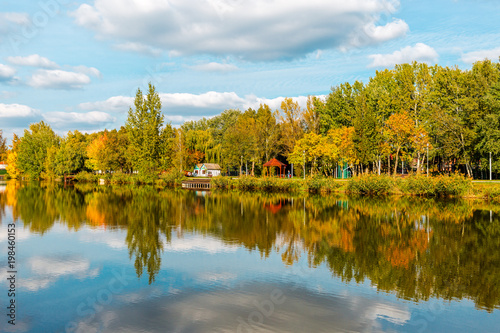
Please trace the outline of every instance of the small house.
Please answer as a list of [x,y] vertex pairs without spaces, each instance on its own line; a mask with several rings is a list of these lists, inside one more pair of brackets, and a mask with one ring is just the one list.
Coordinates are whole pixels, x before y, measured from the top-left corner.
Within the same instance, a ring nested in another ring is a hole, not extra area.
[[7,167],[7,163],[4,161],[0,161],[0,170],[5,170]]
[[197,164],[194,169],[192,175],[196,177],[212,177],[219,176],[221,173],[221,169],[219,165],[214,163],[205,163],[203,164]]

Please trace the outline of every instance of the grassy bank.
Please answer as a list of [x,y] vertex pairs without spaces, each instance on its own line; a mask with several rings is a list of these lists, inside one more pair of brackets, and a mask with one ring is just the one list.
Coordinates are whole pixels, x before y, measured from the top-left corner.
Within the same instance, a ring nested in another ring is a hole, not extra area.
[[[367,195],[404,195],[428,197],[461,197],[493,200],[500,203],[500,182],[474,182],[469,178],[457,174],[428,177],[424,175],[410,175],[404,178],[385,175],[366,174],[346,180],[336,179],[317,176],[304,179],[300,178],[286,179],[270,177],[255,177],[247,176],[234,178],[219,176],[211,179],[212,189],[234,189],[246,191],[252,191],[256,190],[274,192],[285,192],[304,191],[320,193],[347,193]],[[180,186],[184,179],[194,179],[184,177],[182,173],[176,172],[168,173],[158,176],[153,174],[149,175],[126,174],[118,172],[112,174],[98,175],[87,172],[80,172],[75,179],[81,182],[92,182],[97,183],[99,179],[105,179],[106,184],[145,184],[154,185],[161,188],[166,187]]]
[[96,174],[89,172],[80,172],[75,177],[75,181],[96,183],[103,178],[106,184],[117,185],[122,184],[145,185],[155,185],[161,187],[176,186],[180,186],[183,179],[185,178],[183,174],[178,172],[167,173],[159,175],[153,174],[146,174],[142,175],[117,172],[110,174]]
[[369,174],[344,180],[321,177],[317,177],[302,179],[297,178],[291,179],[244,177],[237,178],[223,177],[216,177],[212,179],[212,187],[219,188],[245,190],[258,190],[284,192],[299,191],[347,193],[369,195],[404,195],[428,197],[460,197],[490,199],[500,202],[500,182],[474,182],[470,179],[459,174],[445,175],[430,177],[423,175],[411,175],[403,178],[384,175]]

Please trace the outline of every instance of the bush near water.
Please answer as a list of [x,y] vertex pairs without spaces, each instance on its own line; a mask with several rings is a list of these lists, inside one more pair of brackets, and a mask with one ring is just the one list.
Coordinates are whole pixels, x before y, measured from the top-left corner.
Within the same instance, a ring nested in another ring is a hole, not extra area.
[[[220,176],[211,178],[212,189],[234,189],[246,191],[259,191],[282,192],[307,191],[313,193],[345,192],[355,194],[378,195],[409,195],[429,197],[462,197],[467,196],[486,199],[500,202],[500,184],[492,183],[472,183],[471,179],[460,174],[441,175],[429,177],[425,175],[411,174],[403,178],[390,176],[383,174],[379,175],[369,173],[346,180],[342,180],[329,177],[323,177],[318,175],[304,179],[300,178],[255,177],[251,176],[234,177]],[[140,175],[117,172],[101,175],[88,172],[79,172],[74,179],[80,182],[90,182],[97,183],[99,179],[105,179],[106,183],[114,185],[123,184],[153,184],[161,188],[179,186],[185,178],[183,173],[176,171],[160,174],[162,175],[150,174]]]

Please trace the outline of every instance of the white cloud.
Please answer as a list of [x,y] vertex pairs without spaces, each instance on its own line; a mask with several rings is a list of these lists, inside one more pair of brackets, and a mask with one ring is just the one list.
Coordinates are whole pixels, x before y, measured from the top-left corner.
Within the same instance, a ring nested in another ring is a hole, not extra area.
[[28,25],[30,24],[29,15],[26,13],[20,13],[9,12],[5,13],[0,13],[0,22],[9,22],[21,25]]
[[[234,109],[245,110],[249,108],[258,109],[261,104],[266,104],[272,109],[280,109],[281,103],[285,97],[267,98],[261,98],[254,95],[249,95],[242,97],[234,92],[220,92],[210,91],[202,94],[180,93],[159,93],[162,104],[162,110],[165,116],[165,120],[170,122],[175,125],[179,125],[186,121],[198,120],[204,117],[211,117],[219,114],[223,111],[229,109]],[[134,97],[120,96],[114,96],[104,101],[90,102],[80,104],[79,108],[85,110],[94,110],[106,112],[123,112],[128,111],[129,107],[133,107],[134,101]],[[297,96],[291,98],[298,102],[301,107],[305,108],[307,104],[307,96]],[[319,96],[319,98],[325,98],[324,94]]]
[[15,104],[6,104],[0,103],[0,118],[28,118],[33,117],[39,115],[38,111],[30,107],[25,105]]
[[80,66],[76,66],[72,67],[73,70],[79,73],[81,73],[99,78],[103,77],[102,76],[101,72],[96,68],[92,67],[89,67],[81,65]]
[[16,74],[16,70],[8,65],[0,64],[0,82],[3,81],[9,81],[13,79],[15,74]]
[[[25,13],[21,13],[5,12],[0,14],[0,33],[5,35],[14,31],[20,27],[18,26],[26,26],[30,24],[29,14]],[[5,36],[0,36],[0,41],[3,37]]]
[[[3,42],[10,43],[10,47],[16,44],[16,38],[18,38],[19,30],[20,30],[31,24],[29,16],[27,13],[0,12],[0,44]],[[2,8],[4,7],[2,4]]]
[[60,67],[56,63],[48,59],[37,54],[33,54],[25,57],[19,56],[12,57],[12,56],[6,59],[12,64],[22,66],[29,66],[50,69],[54,69]]
[[160,56],[162,53],[161,49],[154,48],[150,46],[139,43],[131,42],[125,42],[127,43],[116,44],[114,47],[119,50],[136,52],[156,57]]
[[236,108],[244,104],[244,100],[235,93],[233,92],[219,92],[212,91],[198,95],[187,93],[172,93],[174,94],[166,93],[160,94],[162,105],[166,108],[173,108],[181,106],[185,107],[204,108],[218,108],[223,110],[229,108]]
[[66,90],[73,89],[81,89],[85,85],[91,82],[90,78],[85,74],[66,71],[60,70],[39,70],[30,78],[29,85],[36,88],[51,89],[62,89]]
[[415,61],[424,62],[428,62],[432,63],[437,61],[438,57],[438,53],[431,47],[422,43],[418,43],[413,46],[409,46],[405,47],[400,50],[396,51],[391,54],[373,54],[368,57],[372,59],[372,62],[367,67],[391,67],[395,65],[395,64],[408,63]]
[[104,101],[90,102],[83,103],[79,104],[78,108],[85,110],[105,111],[112,112],[127,112],[129,108],[134,105],[134,97],[118,96],[114,96]]
[[190,67],[198,71],[211,72],[225,72],[234,71],[238,69],[238,67],[234,65],[225,63],[209,62],[211,63],[202,64]]
[[368,38],[367,43],[371,42],[376,43],[384,42],[393,39],[400,37],[405,35],[409,29],[409,27],[407,23],[400,19],[399,19],[382,26],[377,26],[373,23],[368,24],[365,28],[365,32]]
[[83,4],[73,13],[76,23],[89,29],[94,30],[99,38],[106,38],[119,41],[116,47],[146,53],[150,50],[167,50],[171,55],[208,54],[217,56],[231,54],[244,59],[253,60],[272,60],[297,58],[320,49],[329,49],[350,46],[360,46],[378,43],[401,36],[408,30],[408,25],[403,21],[398,19],[383,26],[377,26],[381,16],[394,13],[399,4],[399,0],[358,0],[354,1],[334,0],[313,0],[306,2],[299,0],[257,0],[253,1],[217,0],[195,0],[187,2],[183,0],[157,1],[153,0],[128,0],[126,6],[118,0],[95,0],[93,5]]
[[466,63],[473,63],[477,61],[481,61],[485,59],[489,59],[495,61],[497,61],[500,56],[500,47],[496,47],[498,48],[484,50],[480,50],[466,53],[462,55],[461,60]]
[[9,99],[14,97],[18,94],[16,92],[10,91],[0,91],[0,99]]
[[0,103],[0,125],[4,130],[4,137],[11,138],[14,132],[19,133],[29,126],[29,124],[40,121],[42,116],[39,110],[34,109],[28,106],[19,104],[8,104]]
[[56,128],[68,128],[73,129],[77,128],[82,129],[87,129],[95,127],[99,127],[115,122],[117,118],[115,118],[105,112],[94,111],[85,113],[67,112],[48,112],[43,115],[45,120]]

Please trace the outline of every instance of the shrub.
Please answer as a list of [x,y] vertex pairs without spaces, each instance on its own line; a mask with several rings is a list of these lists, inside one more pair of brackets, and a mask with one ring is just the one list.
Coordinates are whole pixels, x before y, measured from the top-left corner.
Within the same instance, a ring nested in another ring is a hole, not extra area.
[[133,181],[133,175],[120,172],[116,172],[111,175],[110,183],[113,184],[121,184],[132,183]]
[[325,185],[323,180],[324,180],[321,176],[315,175],[314,177],[310,178],[307,179],[306,182],[307,189],[311,192],[320,192],[321,190]]
[[442,175],[435,178],[436,183],[435,186],[435,194],[439,196],[459,196],[464,195],[470,191],[472,187],[472,183],[471,179],[460,174],[455,173],[451,175]]
[[221,189],[230,188],[232,184],[231,179],[232,178],[220,176],[216,176],[211,179],[211,187]]
[[100,176],[95,174],[91,172],[82,171],[75,175],[75,179],[78,181],[83,182],[97,182]]
[[433,177],[428,177],[424,175],[411,175],[406,178],[398,180],[397,185],[399,189],[402,192],[406,194],[421,196],[429,196],[436,195],[435,191],[436,187],[436,179]]
[[496,186],[494,187],[490,187],[485,189],[484,193],[485,197],[492,200],[496,202],[500,202],[500,186]]
[[347,191],[352,193],[367,194],[379,194],[388,193],[394,186],[394,179],[387,175],[366,174],[349,179],[347,187]]
[[159,178],[160,178],[161,184],[165,184],[165,186],[173,186],[180,185],[182,182],[184,178],[184,173],[180,171],[176,170],[175,171],[171,171],[167,173],[162,174]]
[[249,176],[242,176],[237,179],[235,183],[236,187],[237,188],[241,190],[249,190],[257,188],[258,182],[255,177]]

